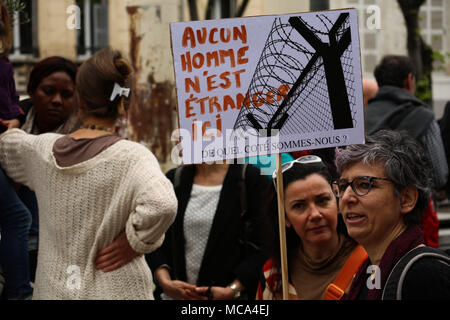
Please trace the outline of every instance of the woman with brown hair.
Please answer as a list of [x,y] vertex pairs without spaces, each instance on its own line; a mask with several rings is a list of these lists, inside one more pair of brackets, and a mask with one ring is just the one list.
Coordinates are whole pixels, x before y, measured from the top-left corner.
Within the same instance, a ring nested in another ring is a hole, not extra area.
[[177,202],[171,183],[160,170],[157,160],[149,150],[139,144],[121,139],[113,134],[113,127],[118,117],[123,111],[124,103],[130,92],[128,85],[133,69],[117,50],[103,49],[83,64],[78,72],[76,83],[80,117],[84,123],[82,128],[68,135],[50,133],[37,136],[27,134],[19,130],[8,131],[0,137],[0,163],[13,179],[30,187],[35,190],[40,205],[40,240],[34,299],[152,299],[152,276],[143,256],[161,246],[165,232],[175,217]]
[[[329,168],[321,158],[315,155],[307,155],[282,165],[284,196],[284,203],[286,222],[286,248],[288,268],[288,289],[288,299],[313,300],[340,300],[349,289],[353,278],[359,267],[367,257],[367,252],[352,239],[348,235],[338,210],[338,204],[332,188],[332,175]],[[257,300],[278,300],[282,298],[281,249],[279,245],[279,229],[277,195],[275,190],[276,174],[273,174],[274,185],[267,196],[268,203],[266,207],[265,220],[266,229],[265,236],[265,250],[269,258],[263,268],[263,274],[257,294]]]

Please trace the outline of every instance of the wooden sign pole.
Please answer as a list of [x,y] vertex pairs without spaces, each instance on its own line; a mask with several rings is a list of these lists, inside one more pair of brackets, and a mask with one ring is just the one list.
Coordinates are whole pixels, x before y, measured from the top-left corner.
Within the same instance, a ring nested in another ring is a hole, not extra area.
[[282,276],[283,300],[289,300],[289,289],[287,256],[286,237],[285,221],[284,198],[283,182],[282,169],[282,165],[281,154],[277,154],[276,162],[277,178],[277,189],[278,211],[279,230],[280,238],[281,266]]

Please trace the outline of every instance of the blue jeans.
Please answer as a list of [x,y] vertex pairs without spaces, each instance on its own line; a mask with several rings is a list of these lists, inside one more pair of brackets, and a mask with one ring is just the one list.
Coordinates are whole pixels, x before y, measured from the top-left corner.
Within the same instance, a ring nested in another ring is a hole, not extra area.
[[9,183],[3,171],[0,168],[0,227],[1,231],[0,248],[0,263],[2,266],[5,279],[5,286],[8,298],[19,298],[33,293],[30,284],[28,246],[28,238],[31,221],[31,215],[29,211],[19,199],[15,191]]
[[39,227],[38,205],[35,193],[25,186],[21,185],[17,193],[19,197],[22,202],[30,212],[32,218],[31,227],[29,232],[28,245],[29,254],[30,274],[30,279],[33,283],[35,281],[35,277],[37,264],[37,259]]
[[39,232],[39,224],[38,205],[35,193],[29,189],[29,188],[24,185],[21,185],[17,193],[19,197],[23,204],[27,207],[31,214],[32,220],[31,227],[29,232],[30,236],[38,236]]

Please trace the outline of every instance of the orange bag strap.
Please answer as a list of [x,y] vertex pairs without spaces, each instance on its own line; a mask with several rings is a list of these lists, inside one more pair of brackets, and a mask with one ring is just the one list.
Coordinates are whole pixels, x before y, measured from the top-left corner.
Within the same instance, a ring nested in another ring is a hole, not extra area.
[[329,284],[326,290],[324,295],[323,300],[340,300],[344,294],[344,291],[364,261],[367,259],[368,255],[364,248],[359,244],[352,252],[337,276],[333,282]]

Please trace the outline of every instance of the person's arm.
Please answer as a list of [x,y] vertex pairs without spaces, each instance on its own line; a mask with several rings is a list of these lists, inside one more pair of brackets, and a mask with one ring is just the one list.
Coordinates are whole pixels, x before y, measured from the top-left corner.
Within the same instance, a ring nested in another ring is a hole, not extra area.
[[126,236],[133,250],[139,253],[149,253],[160,247],[163,242],[165,233],[174,220],[177,212],[177,201],[172,184],[164,175],[159,168],[156,158],[151,154],[145,161],[141,161],[136,172],[132,175],[135,182],[137,193],[135,200],[133,200],[134,208],[129,217],[125,227]]
[[422,143],[430,163],[432,169],[433,181],[435,190],[438,190],[445,186],[448,178],[448,173],[449,173],[447,161],[443,143],[439,126],[435,120],[433,121],[423,137],[422,138]]
[[150,157],[151,161],[145,161],[141,162],[137,169],[138,174],[133,175],[136,180],[136,187],[139,193],[135,201],[135,208],[130,215],[126,224],[126,229],[120,233],[118,237],[109,245],[98,252],[95,261],[96,268],[106,272],[114,271],[135,258],[145,253],[149,253],[160,247],[163,242],[165,232],[172,223],[176,213],[177,203],[171,183],[165,177]]
[[10,130],[16,128],[20,128],[21,123],[19,119],[5,120],[1,120],[0,118],[0,125],[3,125],[8,130]]
[[[153,274],[155,274],[158,269],[163,266],[168,266],[169,270],[173,262],[170,260],[173,244],[171,233],[174,233],[173,228],[177,221],[174,222],[169,228],[166,232],[164,241],[162,245],[154,251],[145,255],[145,258]],[[170,169],[166,174],[166,176],[173,185],[174,182],[174,177],[175,169]]]
[[104,272],[108,272],[113,271],[117,269],[126,264],[135,258],[142,255],[133,250],[127,238],[125,232],[122,232],[113,242],[113,243],[99,252],[95,261],[96,268]]
[[195,289],[197,293],[208,297],[209,295],[209,299],[218,300],[231,300],[239,298],[241,291],[242,293],[245,289],[244,285],[237,278],[231,283],[225,287],[211,286],[213,287],[198,287]]
[[172,280],[169,270],[164,265],[156,270],[155,275],[156,280],[166,295],[174,299],[179,300],[204,300],[208,298],[204,296],[201,293],[196,291],[196,286],[183,281],[176,280]]
[[31,172],[27,172],[32,168],[27,162],[33,160],[35,156],[34,153],[34,149],[36,142],[36,136],[28,135],[24,131],[17,129],[12,129],[0,135],[0,167],[5,170],[6,174],[13,180],[16,182],[27,186],[34,190],[31,177]]

